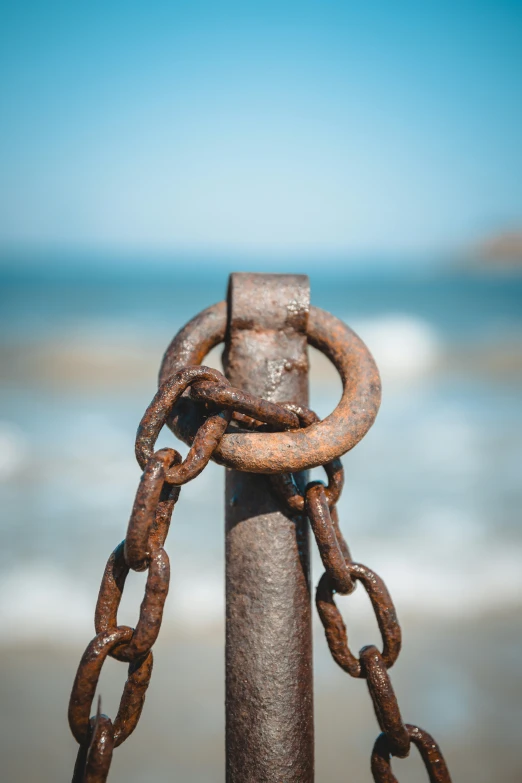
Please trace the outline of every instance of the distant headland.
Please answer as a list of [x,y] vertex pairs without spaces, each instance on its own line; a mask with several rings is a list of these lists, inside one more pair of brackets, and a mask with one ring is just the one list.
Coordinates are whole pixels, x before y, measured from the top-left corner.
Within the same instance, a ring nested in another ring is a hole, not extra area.
[[484,267],[501,268],[522,268],[522,228],[497,233],[484,238],[472,247],[468,255],[472,262]]

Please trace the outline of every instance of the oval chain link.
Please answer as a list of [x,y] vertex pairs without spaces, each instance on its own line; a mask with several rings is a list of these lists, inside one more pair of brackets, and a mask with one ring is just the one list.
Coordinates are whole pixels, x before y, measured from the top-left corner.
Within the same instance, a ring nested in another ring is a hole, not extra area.
[[[401,632],[392,600],[382,579],[369,568],[361,564],[350,562],[347,567],[351,578],[361,583],[367,592],[374,610],[383,641],[382,656],[387,669],[394,665],[401,648]],[[335,585],[329,573],[325,572],[319,582],[316,593],[316,606],[325,631],[326,640],[333,658],[340,667],[353,677],[364,677],[364,672],[360,661],[349,649],[346,627],[334,600]]]
[[[162,547],[154,553],[150,560],[144,597],[140,609],[139,619],[130,642],[117,648],[110,653],[112,657],[124,662],[131,662],[143,656],[155,643],[160,629],[165,601],[168,593],[170,576],[169,557]],[[95,626],[97,633],[117,630],[117,611],[122,597],[125,581],[130,569],[124,558],[124,542],[121,542],[110,556],[103,576],[95,612]]]
[[[77,743],[84,744],[89,740],[89,731],[90,711],[102,666],[110,651],[120,644],[130,642],[134,629],[121,625],[115,630],[98,633],[87,647],[80,662],[72,690],[69,705],[69,724]],[[152,669],[152,655],[150,651],[145,657],[129,665],[128,675],[117,716],[114,722],[115,745],[120,744],[132,732],[138,720],[133,720],[133,710],[138,704],[140,712]]]

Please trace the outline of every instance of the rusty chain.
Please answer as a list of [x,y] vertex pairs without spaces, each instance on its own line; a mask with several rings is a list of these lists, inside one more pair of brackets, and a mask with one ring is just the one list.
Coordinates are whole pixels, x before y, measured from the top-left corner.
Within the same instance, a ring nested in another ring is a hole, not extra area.
[[[340,530],[335,508],[330,511],[327,490],[321,482],[310,482],[305,489],[305,506],[325,570],[316,590],[316,605],[332,657],[341,668],[353,677],[365,679],[379,726],[382,732],[376,742],[372,753],[371,768],[375,783],[397,783],[389,762],[392,756],[403,758],[409,755],[412,741],[418,748],[431,783],[451,783],[450,775],[439,747],[430,735],[420,727],[404,723],[388,672],[397,659],[401,648],[401,631],[393,603],[383,580],[367,566],[354,562]],[[369,597],[377,620],[382,639],[382,653],[373,645],[362,647],[358,658],[350,651],[346,627],[334,600],[334,593],[345,594],[352,593],[356,582],[361,582]],[[342,478],[338,477],[338,482],[342,487]],[[283,484],[277,480],[279,490]]]
[[[186,367],[163,382],[141,420],[136,437],[136,458],[143,471],[129,521],[126,536],[110,555],[104,572],[95,611],[95,636],[86,648],[78,668],[69,703],[69,725],[79,747],[72,783],[103,783],[107,778],[114,749],[130,736],[139,720],[153,669],[152,648],[158,636],[170,579],[169,559],[164,547],[180,487],[200,474],[208,464],[232,420],[247,429],[260,432],[293,431],[315,425],[320,421],[311,410],[289,403],[276,404],[235,389],[219,371],[199,365]],[[316,604],[332,657],[350,676],[365,679],[381,731],[371,755],[371,769],[375,783],[397,783],[390,766],[391,757],[407,757],[412,743],[417,746],[431,783],[452,783],[439,747],[425,730],[403,722],[388,672],[399,656],[402,635],[393,603],[382,579],[367,566],[354,562],[340,529],[336,506],[342,491],[344,475],[339,457],[323,464],[328,484],[312,480],[301,494],[291,472],[270,475],[270,484],[291,516],[307,513],[325,570],[316,590]],[[349,595],[360,581],[371,600],[382,638],[382,652],[373,645],[361,648],[358,659],[350,650],[345,625],[334,600],[334,593]],[[204,415],[185,459],[173,448],[154,450],[157,437],[183,394],[196,402]],[[108,656],[128,664],[128,674],[115,721],[101,713],[100,700],[94,718],[90,714],[102,666]],[[118,625],[117,614],[129,570],[149,572],[136,628]]]
[[[290,409],[252,396],[232,387],[222,374],[209,368],[199,366],[185,368],[162,385],[147,410],[139,426],[136,441],[136,456],[143,471],[131,514],[125,538],[110,555],[103,575],[95,611],[95,636],[86,649],[78,668],[69,703],[69,722],[72,733],[80,745],[72,783],[102,783],[107,777],[114,749],[128,738],[138,723],[152,672],[153,660],[152,648],[158,636],[170,578],[169,559],[164,546],[174,508],[182,485],[199,475],[209,461],[232,417],[242,423],[259,428],[265,426],[281,430],[300,427],[300,418]],[[155,442],[176,402],[190,386],[193,396],[205,407],[205,418],[185,459],[174,449],[166,448],[154,451]],[[129,664],[127,679],[114,723],[98,709],[96,716],[90,719],[90,712],[102,666],[108,656]],[[135,629],[118,625],[117,614],[129,570],[148,572],[144,596]]]

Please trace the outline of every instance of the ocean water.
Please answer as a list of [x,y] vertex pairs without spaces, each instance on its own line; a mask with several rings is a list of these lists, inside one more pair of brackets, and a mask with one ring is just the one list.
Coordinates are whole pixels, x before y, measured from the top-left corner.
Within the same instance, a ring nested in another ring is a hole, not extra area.
[[[442,269],[332,272],[318,264],[311,271],[312,302],[342,318],[360,334],[376,358],[383,379],[383,402],[375,424],[363,441],[344,458],[346,482],[339,508],[342,528],[355,558],[377,571],[387,583],[403,628],[404,648],[392,674],[405,719],[427,727],[441,743],[456,781],[514,783],[522,778],[519,756],[521,709],[522,499],[522,277]],[[225,296],[227,271],[220,267],[174,269],[125,265],[107,268],[93,263],[74,268],[54,266],[4,270],[0,288],[0,531],[0,656],[5,675],[0,692],[5,709],[0,742],[6,773],[11,782],[66,779],[76,751],[65,720],[67,697],[79,656],[93,634],[93,610],[106,559],[124,535],[140,473],[134,458],[135,428],[154,393],[161,356],[176,331],[197,312]],[[156,669],[137,736],[116,752],[111,779],[138,783],[145,780],[223,781],[223,469],[211,464],[199,478],[182,489],[167,542],[172,574],[162,631],[155,649]],[[353,779],[370,783],[369,755],[377,730],[364,683],[351,681],[330,659],[319,622],[314,618],[317,783],[344,780],[347,760]],[[380,639],[364,590],[338,601],[349,629],[352,650]],[[340,383],[332,366],[311,350],[311,406],[324,418],[339,400]],[[146,576],[130,574],[119,614],[119,622],[134,625]],[[102,680],[104,711],[115,715],[122,682],[112,669]],[[424,779],[416,757],[393,765],[403,783]],[[313,583],[323,571],[313,546]],[[166,431],[159,442],[186,450]],[[219,351],[208,360],[219,367]]]
[[[347,481],[340,507],[342,526],[356,556],[385,576],[400,612],[445,617],[473,616],[521,605],[522,549],[521,501],[522,277],[432,270],[423,273],[311,274],[312,302],[338,315],[360,334],[376,357],[383,379],[383,405],[372,431],[345,459]],[[84,636],[105,557],[123,536],[139,475],[132,453],[136,425],[156,388],[156,375],[162,353],[174,333],[195,313],[224,296],[227,274],[209,269],[203,274],[144,273],[140,268],[110,273],[84,267],[73,273],[4,274],[1,296],[1,339],[3,379],[0,395],[0,483],[2,522],[0,611],[3,621],[2,645],[58,638],[57,631],[66,623],[69,633],[59,638],[64,645]],[[167,617],[177,626],[211,627],[223,619],[222,470],[212,465],[197,481],[183,489],[169,542],[175,573]],[[334,372],[312,356],[311,404],[322,417],[335,407],[341,388]],[[191,576],[197,556],[206,562],[195,589]],[[164,432],[162,443],[173,443],[173,435]],[[195,618],[190,606],[196,599],[200,608]],[[315,581],[321,575],[315,558]]]

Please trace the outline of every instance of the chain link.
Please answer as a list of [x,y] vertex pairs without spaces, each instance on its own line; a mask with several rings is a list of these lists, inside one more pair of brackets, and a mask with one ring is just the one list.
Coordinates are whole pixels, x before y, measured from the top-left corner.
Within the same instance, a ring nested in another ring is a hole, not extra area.
[[[425,766],[430,783],[451,783],[449,772],[439,747],[429,733],[418,727],[410,724],[405,724],[405,728],[411,741],[418,749]],[[372,752],[371,767],[375,783],[398,783],[396,778],[392,773],[390,764],[392,753],[387,735],[383,732],[377,739]]]
[[[139,424],[136,440],[136,457],[143,471],[125,537],[110,555],[102,579],[95,612],[95,636],[84,652],[74,681],[69,704],[69,727],[80,746],[72,783],[105,783],[115,748],[127,739],[139,721],[153,668],[152,648],[158,636],[170,579],[169,559],[164,547],[180,487],[197,476],[206,467],[232,419],[251,429],[274,431],[312,427],[320,421],[312,410],[289,403],[273,403],[235,389],[220,372],[203,366],[186,367],[167,380],[159,389]],[[440,750],[431,736],[418,727],[403,723],[388,672],[399,656],[402,635],[393,604],[383,580],[368,567],[352,561],[350,551],[340,531],[336,505],[343,489],[344,473],[340,459],[334,459],[324,465],[329,484],[311,481],[302,495],[291,472],[270,475],[271,485],[290,516],[307,513],[325,570],[317,587],[316,604],[332,657],[350,676],[366,680],[381,733],[372,752],[371,767],[375,783],[396,783],[389,761],[392,756],[407,757],[412,742],[418,748],[432,783],[452,783]],[[362,647],[358,658],[349,650],[347,630],[334,600],[334,593],[350,594],[360,581],[371,601],[382,636],[382,653],[374,646]],[[172,448],[153,450],[160,432],[173,413],[173,407],[186,393],[206,411],[185,460]],[[102,713],[99,699],[96,716],[89,718],[102,666],[108,656],[130,665],[115,722]],[[118,625],[117,614],[129,570],[148,572],[136,629]]]

